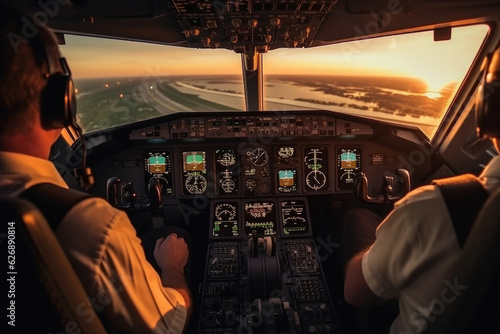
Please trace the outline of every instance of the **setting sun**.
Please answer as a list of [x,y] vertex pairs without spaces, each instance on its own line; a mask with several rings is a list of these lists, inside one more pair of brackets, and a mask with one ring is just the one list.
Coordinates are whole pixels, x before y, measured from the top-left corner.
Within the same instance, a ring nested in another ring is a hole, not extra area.
[[[434,97],[442,88],[451,83],[461,81],[466,73],[480,46],[489,28],[485,25],[477,25],[457,28],[453,29],[451,41],[434,42],[432,31],[408,35],[402,35],[366,41],[362,41],[308,49],[289,49],[272,51],[265,55],[265,65],[264,70],[266,74],[283,74],[290,73],[291,68],[294,72],[301,71],[305,74],[324,74],[358,76],[390,76],[420,78],[427,83],[429,95]],[[296,63],[302,59],[309,59],[307,63]]]

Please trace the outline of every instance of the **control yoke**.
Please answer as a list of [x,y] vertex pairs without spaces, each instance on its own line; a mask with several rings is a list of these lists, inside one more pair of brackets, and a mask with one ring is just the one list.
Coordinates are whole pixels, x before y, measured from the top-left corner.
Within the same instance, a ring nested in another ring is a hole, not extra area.
[[[358,173],[355,183],[355,193],[357,197],[365,202],[372,203],[388,203],[397,201],[410,191],[411,180],[408,170],[404,169],[396,169],[396,177],[387,175],[383,175],[383,183],[380,189],[380,193],[377,197],[372,197],[368,194],[369,184],[366,174],[363,172]],[[399,190],[397,195],[393,194],[396,183]]]
[[123,183],[119,177],[110,177],[106,183],[106,200],[113,206],[123,210],[136,209],[146,209],[155,210],[161,207],[162,201],[162,194],[160,182],[150,182],[148,185],[148,194],[149,202],[137,202],[137,193],[133,188],[133,183],[131,182]]

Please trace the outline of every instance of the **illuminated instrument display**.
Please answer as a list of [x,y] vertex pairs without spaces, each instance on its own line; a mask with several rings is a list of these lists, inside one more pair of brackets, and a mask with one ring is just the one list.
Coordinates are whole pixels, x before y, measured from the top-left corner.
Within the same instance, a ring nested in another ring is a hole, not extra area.
[[182,153],[183,169],[184,193],[187,194],[202,194],[206,191],[207,187],[206,170],[206,152],[202,151],[188,151]]
[[296,192],[297,190],[297,173],[296,169],[282,169],[277,171],[278,179],[278,188],[277,188],[279,192],[284,193]]
[[234,149],[217,149],[215,152],[216,178],[218,194],[233,194],[238,192],[238,168],[236,150]]
[[283,228],[283,232],[285,235],[306,234],[309,232],[309,226],[307,217],[306,206],[305,202],[302,200],[289,200],[281,202],[282,224]]
[[183,152],[183,168],[184,172],[193,171],[206,171],[206,167],[205,152],[196,152],[192,151],[194,152]]
[[258,236],[272,235],[276,234],[275,212],[274,203],[266,201],[260,201],[258,202],[249,202],[245,203],[244,208],[245,232],[246,235],[252,235],[252,231],[256,230]]
[[352,189],[354,186],[354,182],[357,174],[361,169],[361,148],[352,147],[352,148],[341,147],[337,149],[337,159],[338,181],[338,189],[343,190]]
[[318,191],[327,190],[328,186],[328,162],[327,149],[323,147],[313,147],[311,148],[306,148],[304,151],[305,175],[305,185],[306,190],[311,191]]
[[214,205],[213,216],[212,236],[217,237],[235,237],[239,236],[238,219],[238,203],[234,202],[222,202]]
[[171,156],[169,152],[148,152],[144,154],[144,163],[146,183],[146,189],[149,184],[159,183],[161,188],[162,194],[165,196],[172,195],[173,193],[172,171]]

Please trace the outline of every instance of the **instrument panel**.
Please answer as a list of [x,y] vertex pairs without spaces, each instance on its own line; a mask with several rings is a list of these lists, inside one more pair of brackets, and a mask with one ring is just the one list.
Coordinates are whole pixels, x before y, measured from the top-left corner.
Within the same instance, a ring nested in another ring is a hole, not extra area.
[[[253,331],[265,333],[299,333],[310,332],[335,333],[338,328],[338,320],[334,305],[329,295],[328,288],[313,239],[307,199],[302,197],[282,197],[276,198],[212,200],[210,219],[210,241],[208,245],[205,276],[203,282],[199,333],[213,333],[224,332],[231,333]],[[264,321],[256,321],[257,317]],[[269,312],[263,310],[274,310]]]
[[[254,196],[320,194],[352,190],[357,172],[362,171],[362,147],[319,145],[291,145],[287,144],[240,148],[236,147],[208,148],[202,145],[194,146],[176,153],[170,150],[144,151],[145,185],[160,182],[163,196],[173,196],[177,194],[183,197],[202,195],[211,196]],[[182,179],[177,181],[177,190],[172,170],[174,164],[181,166]]]
[[162,195],[168,196],[173,194],[173,184],[172,173],[171,152],[161,152],[157,151],[155,152],[144,152],[144,159],[145,181],[146,186],[156,183],[160,184]]
[[[134,225],[139,227],[174,222],[187,229],[197,239],[198,251],[206,256],[196,256],[200,311],[198,325],[198,333],[245,332],[295,333],[314,332],[335,333],[338,328],[338,320],[318,251],[318,220],[330,222],[329,213],[333,205],[352,200],[358,175],[364,175],[372,181],[367,194],[379,194],[384,178],[394,176],[397,168],[406,168],[415,175],[415,167],[426,169],[427,160],[414,167],[409,162],[413,161],[406,152],[417,152],[420,144],[418,130],[397,128],[391,125],[337,115],[330,112],[244,113],[228,112],[194,116],[190,114],[166,115],[155,123],[134,124],[106,134],[104,139],[92,138],[103,145],[95,145],[88,157],[95,174],[96,184],[106,184],[109,178],[122,180],[128,190],[133,188],[136,193],[135,202],[119,206],[131,211],[138,220]],[[268,314],[266,307],[277,311]]]
[[[105,184],[110,177],[117,177],[126,182],[132,182],[139,199],[147,200],[151,195],[151,187],[159,184],[162,197],[161,202],[194,198],[240,198],[320,196],[325,195],[351,195],[361,171],[372,181],[367,194],[379,196],[384,175],[394,176],[397,168],[406,168],[410,171],[427,167],[420,163],[416,166],[409,165],[413,161],[405,152],[416,152],[425,141],[417,129],[399,129],[392,125],[326,112],[310,112],[258,113],[224,112],[193,116],[189,113],[167,115],[157,120],[131,125],[119,130],[120,145],[125,145],[124,149],[103,153],[107,156],[92,161],[96,181]],[[100,151],[92,146],[92,152]],[[116,135],[108,134],[108,139]]]
[[307,236],[311,235],[310,222],[307,199],[302,197],[297,198],[281,197],[277,199],[271,198],[265,198],[257,200],[253,199],[247,199],[213,200],[211,207],[210,224],[209,233],[210,239],[245,239],[254,236],[260,237],[271,236],[282,238],[297,236]]
[[[355,176],[363,167],[363,160],[368,155],[363,150],[363,142],[352,145],[350,138],[361,138],[373,135],[374,129],[369,125],[320,113],[295,113],[287,112],[282,115],[259,113],[225,113],[219,116],[190,116],[174,117],[167,122],[160,122],[154,125],[130,130],[129,141],[157,148],[144,153],[145,185],[160,181],[163,195],[167,197],[186,197],[203,195],[208,197],[223,196],[256,196],[322,194],[352,191],[355,180]],[[155,156],[165,160],[165,171],[156,172],[147,166],[155,166],[155,160],[146,160]],[[182,179],[172,177],[172,170],[177,170],[182,165],[182,170],[174,175],[182,174]],[[375,151],[373,156],[384,156],[384,151]],[[337,137],[340,141],[331,141]],[[175,150],[182,147],[182,152]]]
[[[215,201],[212,205],[212,210],[209,235],[211,239],[228,238],[239,238],[252,236],[254,230],[257,236],[272,236],[279,235],[283,237],[298,235],[309,235],[310,232],[306,198],[278,199],[278,204],[272,199],[261,201],[243,201],[243,203],[239,200]],[[242,211],[244,217],[239,217]],[[277,222],[280,222],[278,231]]]

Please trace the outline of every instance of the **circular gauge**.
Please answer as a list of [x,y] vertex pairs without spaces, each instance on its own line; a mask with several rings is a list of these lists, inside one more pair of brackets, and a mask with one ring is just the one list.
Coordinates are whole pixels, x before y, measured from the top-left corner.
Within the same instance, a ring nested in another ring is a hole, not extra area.
[[186,190],[191,194],[201,194],[205,192],[207,186],[207,182],[206,179],[203,175],[199,174],[190,174],[186,177],[185,184]]
[[251,163],[255,166],[263,166],[267,164],[269,160],[269,158],[268,154],[266,150],[262,148],[257,148],[255,149],[247,152],[247,154]]
[[260,172],[261,176],[266,177],[270,175],[270,169],[267,165],[265,168],[264,166]]
[[248,178],[245,183],[246,188],[251,191],[254,191],[256,189],[257,185],[257,183],[255,179],[253,178]]
[[262,194],[266,194],[270,193],[271,189],[271,185],[267,182],[264,182],[260,184],[259,189]]
[[234,154],[228,152],[224,152],[217,161],[223,166],[230,166],[235,164],[235,158]]
[[234,190],[236,186],[234,181],[231,179],[224,179],[223,181],[222,179],[221,186],[222,188],[225,193],[232,193]]
[[215,206],[215,216],[217,220],[223,221],[227,221],[234,220],[234,219],[236,215],[236,206],[233,205],[229,203],[220,203]]
[[310,188],[314,190],[318,190],[322,188],[326,185],[327,180],[326,176],[322,171],[318,170],[313,170],[307,174],[306,177],[306,185]]

